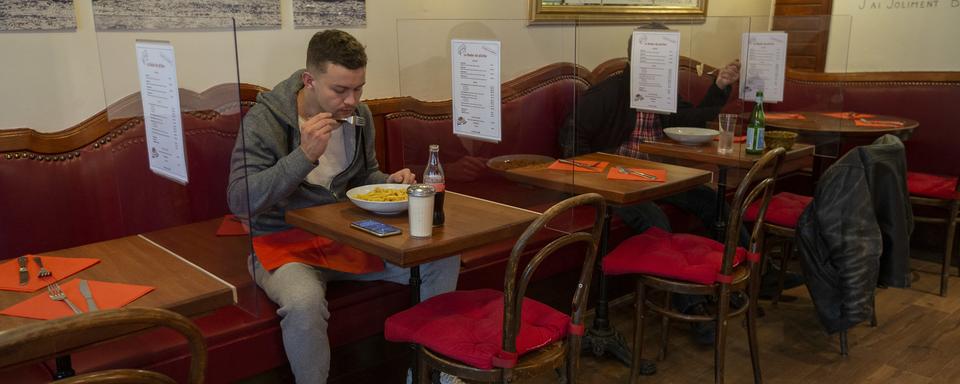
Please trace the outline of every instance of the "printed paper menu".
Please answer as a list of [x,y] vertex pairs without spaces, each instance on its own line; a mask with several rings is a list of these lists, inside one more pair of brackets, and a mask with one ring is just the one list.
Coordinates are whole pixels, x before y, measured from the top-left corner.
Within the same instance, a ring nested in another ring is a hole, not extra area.
[[779,102],[783,100],[785,69],[786,65],[787,33],[783,32],[753,33],[748,32],[742,35],[740,87],[739,91],[742,99],[749,101],[755,101],[757,91],[762,90],[764,102]]
[[485,141],[500,142],[502,138],[501,131],[500,41],[458,40],[451,40],[451,46],[453,90],[452,89],[453,130],[454,134]]
[[680,33],[676,31],[633,31],[630,64],[630,75],[631,107],[642,111],[665,113],[675,113],[677,109],[677,86],[678,78]]
[[184,139],[174,52],[173,46],[169,42],[139,40],[135,43],[137,59],[148,157],[150,169],[157,174],[182,184],[187,184],[188,180]]

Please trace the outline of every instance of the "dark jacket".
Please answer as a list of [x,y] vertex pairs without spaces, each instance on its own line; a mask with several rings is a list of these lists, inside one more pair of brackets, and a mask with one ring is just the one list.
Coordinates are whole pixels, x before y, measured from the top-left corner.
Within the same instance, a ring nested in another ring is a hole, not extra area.
[[797,237],[807,286],[815,305],[821,322],[829,333],[845,330],[869,318],[873,314],[874,290],[878,284],[893,287],[906,287],[910,286],[909,267],[909,238],[914,224],[906,186],[906,164],[903,144],[895,136],[885,135],[871,145],[858,147],[849,152],[827,170],[819,180],[813,200],[804,211],[799,220]]
[[[560,132],[560,144],[565,157],[601,151],[615,153],[617,148],[629,137],[636,125],[636,110],[630,107],[629,96],[629,71],[624,71],[605,80],[590,88],[581,95],[574,113],[568,117]],[[659,115],[662,127],[686,126],[691,127],[704,127],[707,121],[715,119],[726,102],[732,87],[720,89],[713,83],[699,104],[695,107],[692,103],[679,99],[677,113]]]

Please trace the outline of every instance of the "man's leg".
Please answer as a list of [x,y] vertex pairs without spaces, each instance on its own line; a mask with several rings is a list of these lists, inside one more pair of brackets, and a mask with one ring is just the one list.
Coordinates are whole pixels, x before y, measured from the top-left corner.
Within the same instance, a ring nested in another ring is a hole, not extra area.
[[[460,255],[454,255],[428,263],[422,264],[420,268],[422,281],[420,290],[420,299],[424,300],[437,295],[455,290],[459,276],[460,262]],[[328,281],[341,280],[352,280],[365,281],[384,280],[406,285],[409,284],[410,268],[402,268],[389,263],[384,263],[385,267],[383,271],[359,275],[330,271]]]
[[639,234],[654,226],[658,227],[668,232],[671,232],[671,227],[668,218],[656,204],[652,202],[645,202],[638,204],[614,208],[614,213],[622,219],[631,229],[634,234]]
[[[671,204],[684,211],[692,214],[698,216],[705,227],[709,229],[712,228],[717,219],[716,214],[717,210],[716,203],[716,191],[706,186],[699,186],[692,189],[663,198],[657,201]],[[738,246],[748,247],[750,234],[742,223],[741,225],[738,238]],[[729,219],[729,207],[724,203],[723,211],[724,215],[721,219],[725,221]],[[724,239],[716,239],[722,242]]]
[[281,318],[281,326],[284,348],[297,383],[326,383],[330,365],[330,349],[327,329],[329,314],[325,297],[325,287],[320,271],[310,266],[299,263],[288,263],[271,272],[265,271],[255,259],[251,263],[251,271],[257,283],[279,307],[277,313]]

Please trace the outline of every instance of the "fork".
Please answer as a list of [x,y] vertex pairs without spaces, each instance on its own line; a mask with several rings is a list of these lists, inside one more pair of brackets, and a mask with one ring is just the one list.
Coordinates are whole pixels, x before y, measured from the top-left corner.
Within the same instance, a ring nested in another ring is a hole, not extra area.
[[617,169],[619,173],[624,174],[629,174],[642,177],[648,179],[652,179],[650,180],[656,179],[656,176],[651,175],[641,172],[629,169],[625,167],[621,166],[617,166]]
[[52,273],[43,266],[41,257],[35,256],[33,259],[34,261],[40,268],[38,275],[38,278],[43,279],[49,278],[52,277]]
[[342,123],[345,122],[355,126],[365,126],[366,124],[365,118],[359,116],[353,115],[352,115],[342,119],[337,119],[337,121]]
[[57,301],[62,301],[66,303],[71,309],[75,314],[80,314],[83,312],[77,307],[67,298],[66,293],[62,291],[61,287],[55,282],[47,286],[49,296],[52,300]]

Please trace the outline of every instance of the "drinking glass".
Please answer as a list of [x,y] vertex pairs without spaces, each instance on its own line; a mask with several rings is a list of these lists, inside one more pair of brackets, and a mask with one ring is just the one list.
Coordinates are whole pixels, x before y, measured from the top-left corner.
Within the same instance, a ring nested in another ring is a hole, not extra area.
[[725,113],[719,115],[718,119],[719,133],[718,147],[717,152],[723,154],[728,154],[733,152],[733,140],[737,125],[738,125],[738,114],[731,114]]

